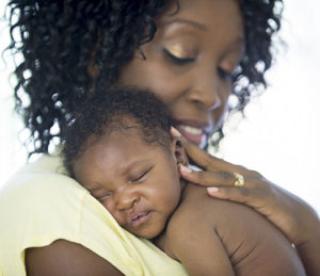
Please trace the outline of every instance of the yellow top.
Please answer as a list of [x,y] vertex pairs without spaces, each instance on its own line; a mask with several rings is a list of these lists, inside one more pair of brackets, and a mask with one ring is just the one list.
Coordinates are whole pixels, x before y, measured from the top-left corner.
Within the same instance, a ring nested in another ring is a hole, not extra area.
[[181,264],[169,257],[150,242],[136,237],[120,227],[104,207],[85,189],[75,181],[66,175],[63,168],[59,157],[43,155],[36,162],[28,164],[14,176],[0,192],[0,276],[15,276],[26,275],[24,260],[24,253],[27,248],[45,246],[58,239],[63,239],[83,245],[111,263],[125,275],[188,275]]

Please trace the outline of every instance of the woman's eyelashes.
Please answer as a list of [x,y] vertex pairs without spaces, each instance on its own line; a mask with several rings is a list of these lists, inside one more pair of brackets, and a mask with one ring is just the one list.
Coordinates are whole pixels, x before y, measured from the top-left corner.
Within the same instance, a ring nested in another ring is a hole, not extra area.
[[180,56],[176,55],[169,50],[165,48],[163,49],[164,53],[169,60],[173,63],[177,65],[185,65],[191,63],[195,61],[195,57],[191,56],[190,57],[186,56]]
[[[163,50],[166,56],[170,61],[176,65],[182,66],[183,65],[188,65],[196,61],[196,56],[181,56],[176,55],[169,50],[165,48]],[[234,70],[227,70],[221,67],[218,67],[217,70],[218,75],[221,79],[226,80],[231,80],[234,74]]]

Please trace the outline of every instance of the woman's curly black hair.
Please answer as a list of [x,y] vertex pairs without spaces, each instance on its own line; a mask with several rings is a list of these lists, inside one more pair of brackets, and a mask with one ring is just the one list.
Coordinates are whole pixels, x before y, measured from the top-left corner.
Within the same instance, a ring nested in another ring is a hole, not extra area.
[[[155,19],[174,1],[179,5],[179,0],[54,0],[9,0],[8,7],[8,14],[12,41],[8,48],[15,54],[22,55],[23,59],[18,62],[14,72],[17,78],[15,93],[16,110],[23,116],[25,125],[30,131],[33,148],[30,154],[36,152],[48,152],[50,142],[56,137],[60,137],[61,132],[73,117],[79,105],[92,96],[94,85],[111,85],[117,80],[119,70],[132,59],[135,51],[143,44],[151,40],[157,30]],[[272,63],[272,35],[279,30],[282,5],[282,0],[239,0],[244,19],[246,40],[246,51],[244,57],[234,78],[234,86],[233,93],[238,99],[238,103],[232,110],[242,110],[250,100],[256,87],[260,85],[266,86],[264,75]],[[221,129],[218,133],[218,141],[224,135]],[[95,69],[99,72],[98,77],[94,73]],[[28,100],[23,100],[27,94]],[[59,128],[57,132],[52,130]]]
[[[169,149],[171,139],[170,130],[172,123],[169,110],[164,103],[149,91],[132,88],[121,88],[105,89],[101,87],[96,88],[103,91],[96,93],[93,97],[86,101],[79,107],[79,111],[70,124],[61,134],[61,138],[63,147],[62,149],[65,167],[73,177],[73,164],[89,146],[97,141],[103,136],[108,136],[115,132],[119,132],[134,128],[139,134],[142,140],[146,143],[152,145],[160,146],[165,149]],[[129,131],[124,134],[128,135]]]

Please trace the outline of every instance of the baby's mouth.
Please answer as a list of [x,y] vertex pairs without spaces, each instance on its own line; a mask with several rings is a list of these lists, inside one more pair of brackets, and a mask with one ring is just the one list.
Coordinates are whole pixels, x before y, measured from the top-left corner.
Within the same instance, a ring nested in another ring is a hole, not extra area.
[[143,224],[149,220],[150,218],[151,211],[141,211],[131,214],[128,218],[128,225],[134,228],[135,228]]

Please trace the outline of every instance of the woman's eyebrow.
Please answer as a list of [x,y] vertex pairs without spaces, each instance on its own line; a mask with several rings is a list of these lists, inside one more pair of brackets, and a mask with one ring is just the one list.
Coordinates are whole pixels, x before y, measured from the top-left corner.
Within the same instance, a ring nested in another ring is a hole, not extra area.
[[207,31],[208,29],[206,25],[199,22],[193,21],[193,20],[178,18],[176,18],[172,20],[167,20],[163,22],[163,25],[178,24],[186,24],[198,29],[202,31]]

